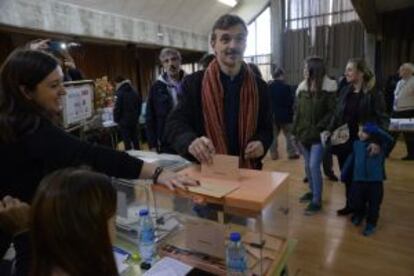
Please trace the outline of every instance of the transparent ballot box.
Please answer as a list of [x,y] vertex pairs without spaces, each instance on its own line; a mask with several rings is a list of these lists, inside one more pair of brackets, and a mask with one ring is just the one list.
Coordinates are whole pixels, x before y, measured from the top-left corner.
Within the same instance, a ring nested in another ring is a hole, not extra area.
[[156,232],[157,253],[160,259],[166,255],[200,270],[206,271],[214,275],[226,275],[225,250],[230,232],[236,231],[241,234],[242,242],[247,253],[249,271],[250,275],[279,275],[285,266],[289,252],[288,229],[288,201],[289,177],[287,173],[266,171],[240,170],[240,177],[236,180],[206,179],[201,175],[199,166],[188,163],[178,171],[203,183],[207,181],[216,185],[233,185],[237,182],[237,188],[220,197],[216,197],[191,191],[185,191],[181,190],[171,191],[159,185],[152,185],[150,181],[130,181],[115,179],[114,184],[118,191],[118,207],[117,226],[118,238],[117,245],[133,253],[138,251],[138,211],[143,208],[149,208]]

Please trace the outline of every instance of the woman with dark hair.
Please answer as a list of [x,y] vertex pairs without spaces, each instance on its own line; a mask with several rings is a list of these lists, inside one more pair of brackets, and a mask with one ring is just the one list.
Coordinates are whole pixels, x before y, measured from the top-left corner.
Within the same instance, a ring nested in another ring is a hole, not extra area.
[[[118,275],[114,259],[112,247],[115,237],[116,192],[111,183],[110,178],[105,175],[85,169],[66,168],[68,169],[58,170],[47,176],[42,180],[30,207],[25,203],[9,196],[0,201],[0,220],[2,228],[6,226],[14,235],[14,247],[16,251],[16,261],[12,275],[52,276],[85,275]],[[29,252],[29,242],[32,246]]]
[[305,211],[305,215],[311,215],[321,210],[322,204],[322,190],[323,182],[321,172],[321,165],[323,152],[323,148],[321,142],[321,133],[326,130],[333,112],[335,105],[335,94],[337,90],[337,83],[326,76],[324,63],[322,59],[318,57],[310,57],[305,61],[304,68],[304,76],[305,80],[299,84],[296,94],[297,95],[296,108],[293,125],[293,134],[299,143],[300,150],[304,157],[306,175],[308,179],[310,191],[300,198],[300,202],[310,202]]
[[118,275],[113,254],[112,247],[115,236],[116,193],[109,178],[105,175],[82,169],[66,169],[56,171],[42,179],[32,204],[30,225],[32,253],[31,275],[35,276],[56,275]]
[[[345,76],[348,83],[339,93],[336,108],[328,129],[331,132],[347,123],[349,131],[349,139],[343,144],[332,146],[333,153],[337,155],[340,168],[342,169],[346,159],[352,151],[352,145],[354,141],[358,139],[358,127],[368,122],[374,123],[384,130],[388,129],[389,119],[386,113],[385,104],[382,93],[375,89],[375,76],[366,64],[365,60],[357,58],[353,58],[348,61],[345,71]],[[337,215],[346,215],[351,214],[353,210],[351,182],[346,180],[345,184],[346,190],[346,203],[345,207],[337,211]],[[379,143],[371,143],[368,148],[370,154],[374,155],[379,153],[381,149]]]
[[[29,203],[36,191],[40,180],[47,174],[57,169],[73,166],[88,165],[94,170],[115,177],[130,179],[150,179],[171,189],[175,187],[183,188],[187,185],[197,185],[195,181],[129,156],[128,154],[103,147],[91,145],[70,135],[56,125],[57,119],[61,110],[61,98],[65,93],[62,81],[63,77],[62,70],[57,60],[49,54],[43,52],[30,50],[16,50],[6,60],[0,69],[0,161],[1,165],[0,176],[0,198],[8,195]],[[7,240],[1,236],[2,241]],[[2,252],[0,247],[0,256]]]

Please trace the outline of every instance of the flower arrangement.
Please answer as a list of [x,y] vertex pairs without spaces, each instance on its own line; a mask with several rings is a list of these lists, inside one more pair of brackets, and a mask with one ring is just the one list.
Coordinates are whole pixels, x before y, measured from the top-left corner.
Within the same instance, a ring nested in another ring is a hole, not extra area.
[[113,85],[108,81],[108,77],[106,76],[101,77],[103,78],[97,78],[95,82],[95,109],[105,108],[106,107],[110,107],[113,105],[114,89]]

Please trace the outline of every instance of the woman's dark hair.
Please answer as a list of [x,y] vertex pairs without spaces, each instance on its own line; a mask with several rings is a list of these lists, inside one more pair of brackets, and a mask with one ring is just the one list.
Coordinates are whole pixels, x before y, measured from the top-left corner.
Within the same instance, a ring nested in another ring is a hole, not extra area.
[[31,275],[38,276],[51,275],[52,269],[60,269],[71,275],[83,276],[90,275],[117,275],[117,271],[108,230],[108,220],[116,213],[116,193],[109,178],[102,174],[83,169],[75,169],[71,168],[56,171],[44,178],[41,182],[32,204],[31,223],[31,240],[33,257]]
[[59,63],[53,56],[44,52],[31,50],[18,49],[11,53],[2,65],[0,69],[0,142],[10,142],[16,140],[18,137],[36,129],[40,121],[41,116],[51,117],[51,115],[37,105],[26,97],[23,92],[27,93],[31,93],[36,90],[37,85],[49,75],[52,71],[56,69]]
[[316,92],[322,91],[322,88],[324,77],[326,73],[325,66],[322,58],[314,56],[307,58],[305,62],[307,66],[307,70],[309,76],[307,80],[308,91],[312,91],[312,82],[314,85],[315,90],[316,88]]
[[272,75],[273,79],[276,79],[284,75],[285,73],[283,68],[278,66],[275,66],[275,68],[273,72],[272,71]]

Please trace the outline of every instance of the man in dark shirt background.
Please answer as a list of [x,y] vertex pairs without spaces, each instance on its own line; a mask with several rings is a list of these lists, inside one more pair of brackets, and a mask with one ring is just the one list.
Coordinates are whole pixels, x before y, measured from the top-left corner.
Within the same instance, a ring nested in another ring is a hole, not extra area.
[[131,81],[121,76],[120,76],[115,79],[116,85],[116,100],[114,109],[113,113],[114,117],[114,121],[118,124],[121,134],[122,139],[124,143],[125,150],[129,150],[132,148],[138,150],[140,149],[139,143],[138,122],[141,111],[142,101],[140,96],[138,92],[131,87]]
[[299,159],[298,151],[294,144],[291,130],[293,119],[293,109],[295,94],[284,81],[284,71],[281,67],[276,67],[272,74],[273,80],[269,84],[269,89],[272,105],[274,128],[274,140],[270,149],[270,154],[272,159],[275,160],[279,158],[278,149],[278,136],[282,130],[286,140],[286,148],[289,159]]

